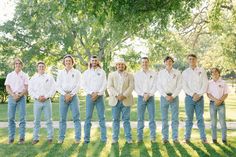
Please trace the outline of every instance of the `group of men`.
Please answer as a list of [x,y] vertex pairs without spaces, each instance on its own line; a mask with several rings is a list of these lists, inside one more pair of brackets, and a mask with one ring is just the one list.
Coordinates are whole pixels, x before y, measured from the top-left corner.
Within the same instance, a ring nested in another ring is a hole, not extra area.
[[143,142],[143,135],[145,111],[147,109],[149,118],[150,140],[152,143],[156,143],[155,98],[155,94],[158,90],[160,94],[160,107],[162,123],[162,137],[163,143],[169,143],[169,137],[168,112],[170,107],[172,121],[171,125],[172,129],[172,138],[174,143],[179,143],[179,135],[178,131],[179,125],[179,92],[183,89],[186,94],[185,101],[186,125],[184,138],[186,143],[190,142],[194,113],[195,112],[201,139],[203,143],[207,143],[203,114],[204,110],[204,100],[203,96],[206,92],[211,101],[212,133],[213,142],[217,143],[216,130],[216,113],[219,112],[222,129],[222,141],[226,143],[226,138],[225,107],[224,102],[229,92],[226,83],[220,77],[220,70],[215,67],[212,71],[213,80],[208,83],[207,75],[204,69],[197,66],[197,55],[191,54],[187,56],[189,67],[181,73],[179,70],[173,68],[174,59],[168,55],[164,60],[165,68],[157,73],[149,68],[149,57],[141,57],[141,69],[133,75],[127,71],[127,65],[123,58],[115,59],[115,64],[116,70],[108,75],[108,79],[106,79],[106,73],[102,68],[99,60],[97,56],[92,56],[87,70],[83,74],[78,70],[74,68],[75,63],[74,58],[70,55],[65,55],[63,59],[64,69],[58,72],[56,82],[53,77],[45,72],[46,66],[44,62],[40,61],[36,64],[37,69],[37,73],[29,80],[27,75],[22,71],[23,63],[18,57],[14,61],[14,71],[8,74],[5,83],[8,94],[9,92],[8,103],[9,144],[14,143],[16,123],[15,125],[15,118],[16,108],[19,107],[20,118],[19,129],[20,138],[18,143],[23,144],[25,140],[25,112],[26,98],[27,92],[34,100],[34,127],[32,144],[37,144],[39,141],[40,119],[42,111],[46,121],[48,136],[48,144],[53,142],[52,106],[51,99],[57,90],[60,94],[59,103],[60,118],[58,143],[62,144],[65,140],[67,116],[68,110],[70,107],[74,124],[75,132],[75,144],[81,143],[81,129],[79,100],[77,94],[81,86],[86,94],[86,117],[84,127],[84,143],[90,143],[91,120],[95,106],[96,107],[99,120],[101,135],[100,140],[105,143],[107,140],[107,134],[105,118],[105,112],[104,95],[106,88],[109,95],[109,104],[112,108],[112,144],[118,143],[119,139],[120,125],[120,117],[122,118],[126,142],[129,144],[133,143],[130,121],[130,117],[131,107],[134,103],[133,90],[137,93],[138,98],[137,105],[137,114],[138,118],[137,129],[137,139],[138,143]]

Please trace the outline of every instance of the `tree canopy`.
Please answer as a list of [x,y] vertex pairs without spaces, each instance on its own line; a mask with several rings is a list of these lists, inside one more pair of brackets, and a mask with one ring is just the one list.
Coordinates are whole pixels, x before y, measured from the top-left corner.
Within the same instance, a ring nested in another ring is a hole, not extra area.
[[[25,70],[32,74],[35,70],[35,62],[39,60],[43,60],[55,70],[60,65],[59,62],[64,55],[68,53],[74,55],[77,59],[78,66],[82,71],[86,68],[90,56],[96,54],[101,60],[106,71],[109,71],[111,63],[116,51],[128,49],[127,54],[123,55],[133,69],[137,68],[138,59],[142,54],[133,50],[129,45],[125,44],[128,39],[140,38],[146,40],[149,51],[148,55],[155,66],[162,64],[163,57],[169,54],[177,58],[177,65],[181,68],[185,68],[184,59],[186,54],[190,52],[196,53],[200,55],[202,59],[201,64],[207,67],[213,66],[220,64],[225,66],[222,62],[227,63],[226,70],[236,66],[235,43],[236,43],[235,28],[236,23],[235,12],[235,3],[229,0],[215,1],[210,2],[203,0],[138,0],[101,0],[97,1],[91,0],[20,0],[17,4],[16,11],[13,19],[0,26],[0,43],[1,63],[2,75],[5,75],[10,69],[9,61],[16,56],[21,57],[26,64]],[[208,66],[209,62],[205,59],[223,55],[225,59],[217,60]],[[226,20],[230,22],[225,23]]]

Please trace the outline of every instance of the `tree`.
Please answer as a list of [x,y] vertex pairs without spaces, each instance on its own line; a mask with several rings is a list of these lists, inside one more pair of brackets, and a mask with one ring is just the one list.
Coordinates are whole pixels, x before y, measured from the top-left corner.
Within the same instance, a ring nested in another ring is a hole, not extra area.
[[156,33],[161,32],[165,29],[171,18],[176,23],[181,22],[184,18],[189,17],[190,9],[199,3],[199,0],[142,0],[138,1],[132,0],[118,0],[114,1],[104,0],[97,1],[91,0],[62,0],[58,1],[46,0],[28,0],[19,2],[16,8],[16,12],[13,20],[6,23],[0,27],[0,31],[3,33],[1,41],[2,48],[1,53],[3,58],[11,58],[18,54],[27,63],[26,70],[32,74],[34,70],[33,66],[37,60],[45,60],[47,64],[57,66],[58,61],[67,53],[73,54],[79,61],[80,68],[85,69],[89,59],[92,54],[97,54],[104,63],[105,70],[108,71],[111,60],[114,55],[114,51],[122,47],[122,43],[129,38],[136,36],[145,37],[148,32]]

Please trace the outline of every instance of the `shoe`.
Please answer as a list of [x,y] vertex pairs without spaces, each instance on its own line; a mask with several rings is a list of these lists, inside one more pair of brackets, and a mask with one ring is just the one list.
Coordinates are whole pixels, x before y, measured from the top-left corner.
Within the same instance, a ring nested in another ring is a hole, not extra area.
[[174,145],[175,144],[179,144],[180,143],[178,139],[174,139],[176,140],[173,140]]
[[131,140],[127,140],[126,143],[128,144],[132,144],[134,142]]
[[151,139],[151,143],[157,143],[156,139]]
[[53,140],[51,139],[49,139],[47,140],[48,144],[52,144]]
[[10,139],[8,142],[8,144],[13,144],[14,143],[14,139]]
[[89,144],[91,142],[89,141],[84,141],[84,144]]
[[189,139],[185,139],[183,142],[187,144],[191,143],[190,142],[190,140]]
[[218,143],[216,139],[214,139],[211,141],[215,144],[217,144]]
[[167,140],[163,140],[164,145],[165,144],[169,143],[169,141]]
[[58,144],[63,144],[64,141],[62,140],[58,140]]
[[223,140],[221,141],[225,144],[227,144],[227,140]]
[[208,144],[208,142],[205,138],[204,140],[202,140],[203,145],[204,144]]
[[75,144],[80,144],[80,140],[75,140]]
[[19,140],[18,144],[24,144],[25,142],[25,140],[23,138]]
[[112,143],[113,144],[117,144],[118,142],[118,140],[114,140],[113,138]]
[[143,140],[141,139],[136,142],[139,144],[143,143]]
[[33,140],[32,143],[32,145],[34,145],[38,143],[40,141],[38,140]]

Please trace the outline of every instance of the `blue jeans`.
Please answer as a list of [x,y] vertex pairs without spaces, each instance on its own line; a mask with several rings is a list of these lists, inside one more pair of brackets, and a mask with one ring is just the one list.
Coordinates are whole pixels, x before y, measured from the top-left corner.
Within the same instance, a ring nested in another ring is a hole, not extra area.
[[112,138],[114,141],[118,141],[119,140],[120,124],[120,117],[122,113],[122,117],[124,129],[126,140],[127,141],[132,140],[131,130],[130,121],[130,107],[124,106],[122,102],[118,101],[118,102],[115,107],[114,105],[112,108],[112,115],[113,119],[112,132]]
[[66,131],[66,125],[68,109],[70,107],[72,113],[73,123],[74,121],[75,133],[75,138],[76,140],[80,140],[81,138],[81,127],[80,116],[79,107],[79,103],[77,95],[75,95],[73,96],[71,101],[67,103],[64,101],[65,99],[63,95],[61,95],[60,98],[59,102],[60,114],[59,134],[59,140],[64,140]]
[[47,137],[48,139],[52,139],[53,137],[53,133],[52,116],[52,107],[51,100],[49,99],[44,102],[40,102],[37,100],[35,100],[34,105],[34,125],[33,140],[39,140],[39,134],[40,126],[41,116],[42,112],[44,112],[44,116],[46,121],[48,136]]
[[12,96],[8,96],[8,124],[9,138],[10,140],[14,139],[15,135],[16,124],[15,123],[15,116],[17,108],[19,109],[19,119],[20,117],[19,129],[20,139],[25,139],[25,127],[26,123],[25,119],[26,113],[26,98],[27,97],[23,96],[16,102],[13,98]]
[[156,131],[155,114],[155,101],[153,96],[149,98],[147,102],[144,102],[143,100],[143,96],[138,96],[138,107],[137,105],[138,113],[138,119],[137,128],[138,140],[143,140],[143,136],[144,122],[145,111],[147,107],[147,109],[149,114],[149,120],[150,136],[151,140],[155,140],[156,138]]
[[106,133],[105,117],[104,112],[105,108],[104,105],[104,101],[103,96],[99,96],[96,101],[92,101],[92,99],[90,95],[87,95],[86,98],[86,118],[84,128],[84,141],[90,141],[90,132],[92,124],[91,123],[92,116],[94,108],[95,105],[96,107],[99,120],[100,129],[101,133],[101,141],[105,141],[107,140]]
[[212,139],[215,140],[217,140],[217,113],[218,113],[220,125],[221,125],[222,135],[222,140],[227,140],[227,129],[225,117],[225,105],[224,103],[219,106],[216,106],[214,102],[212,101],[210,101],[210,109],[211,125]]
[[174,140],[178,140],[178,135],[179,117],[179,100],[178,96],[174,98],[175,99],[171,102],[168,102],[165,97],[161,96],[160,101],[160,106],[162,121],[162,134],[163,140],[168,140],[169,136],[169,132],[168,115],[168,111],[170,106],[171,112],[171,116],[172,124],[171,122],[172,132],[172,139]]
[[191,133],[193,124],[194,110],[195,112],[197,121],[197,125],[200,132],[200,136],[201,140],[206,140],[205,126],[204,121],[203,115],[204,111],[204,100],[203,96],[201,97],[199,101],[196,102],[192,100],[194,98],[186,94],[185,101],[185,106],[186,118],[187,116],[186,122],[185,139],[189,140],[191,136]]

